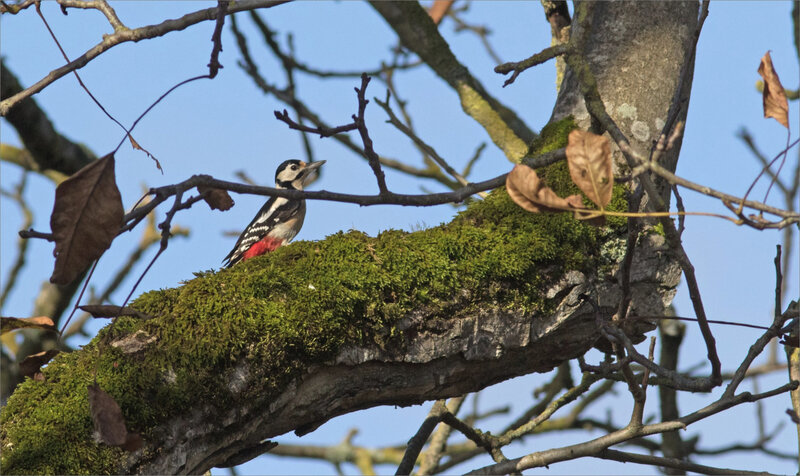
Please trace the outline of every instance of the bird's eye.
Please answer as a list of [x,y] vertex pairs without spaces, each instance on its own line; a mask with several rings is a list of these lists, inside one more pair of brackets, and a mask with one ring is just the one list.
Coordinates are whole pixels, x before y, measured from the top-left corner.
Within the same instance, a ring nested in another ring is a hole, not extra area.
[[291,168],[291,170],[297,170],[297,165],[293,165],[289,168]]

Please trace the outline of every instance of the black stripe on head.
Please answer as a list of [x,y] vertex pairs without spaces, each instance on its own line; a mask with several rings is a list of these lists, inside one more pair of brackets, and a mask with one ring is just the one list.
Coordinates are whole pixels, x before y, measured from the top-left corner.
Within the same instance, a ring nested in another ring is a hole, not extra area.
[[[285,170],[289,168],[294,165],[298,171],[301,170],[301,166],[302,162],[296,159],[291,159],[285,161],[279,165],[277,169],[276,168],[275,179],[276,185],[279,184],[278,176]],[[291,179],[294,180],[294,177]]]
[[276,188],[293,189],[298,189],[293,185],[293,181],[277,181],[276,179]]

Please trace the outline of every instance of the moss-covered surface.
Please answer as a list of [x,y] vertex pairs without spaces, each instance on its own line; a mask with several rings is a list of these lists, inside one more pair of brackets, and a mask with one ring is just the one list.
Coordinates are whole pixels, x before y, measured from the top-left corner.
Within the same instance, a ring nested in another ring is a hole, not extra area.
[[[598,229],[576,221],[568,213],[533,215],[514,205],[503,188],[474,203],[446,225],[411,233],[391,230],[373,238],[356,231],[335,234],[319,242],[298,242],[220,272],[204,272],[178,288],[147,292],[131,305],[156,318],[144,321],[124,317],[105,329],[81,351],[57,356],[44,370],[47,382],[26,381],[16,390],[1,413],[2,473],[114,473],[125,458],[123,451],[93,442],[86,388],[94,379],[120,403],[129,429],[141,433],[146,442],[160,423],[199,402],[228,408],[242,399],[268,401],[310,365],[333,357],[344,344],[373,344],[402,349],[404,336],[393,326],[410,310],[425,307],[429,320],[447,312],[455,296],[469,296],[466,308],[491,302],[514,308],[546,312],[553,304],[542,297],[542,290],[559,277],[559,271],[543,276],[542,269],[592,271],[600,262],[600,243],[613,229]],[[260,374],[250,376],[251,387],[236,392],[214,383],[243,358]],[[141,329],[157,339],[142,354],[124,355],[107,343]],[[563,162],[539,172],[559,194],[576,193]],[[568,128],[559,127],[560,140],[547,140],[545,128],[539,151],[563,146]],[[620,189],[611,205],[616,209],[626,208]]]

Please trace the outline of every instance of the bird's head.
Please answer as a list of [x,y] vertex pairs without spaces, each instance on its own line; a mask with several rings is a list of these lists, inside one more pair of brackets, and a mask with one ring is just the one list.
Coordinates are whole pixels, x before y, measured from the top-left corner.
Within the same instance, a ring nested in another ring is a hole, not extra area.
[[277,167],[275,178],[276,188],[288,188],[292,189],[303,190],[304,186],[312,182],[316,176],[318,168],[326,162],[324,160],[311,163],[310,164],[303,161],[294,159],[285,161]]

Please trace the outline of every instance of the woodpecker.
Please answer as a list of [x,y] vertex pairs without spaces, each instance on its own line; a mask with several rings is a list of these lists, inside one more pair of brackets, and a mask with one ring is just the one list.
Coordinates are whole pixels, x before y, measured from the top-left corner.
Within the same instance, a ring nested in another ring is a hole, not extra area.
[[[294,200],[278,197],[271,197],[262,207],[238,239],[235,245],[228,255],[224,258],[223,262],[226,267],[230,267],[241,261],[273,251],[279,247],[284,245],[293,239],[302,227],[306,211],[305,199]],[[286,160],[278,166],[275,176],[275,187],[281,189],[303,190],[304,186],[312,181],[318,168],[326,162],[324,160],[311,163],[307,163],[299,160]]]

